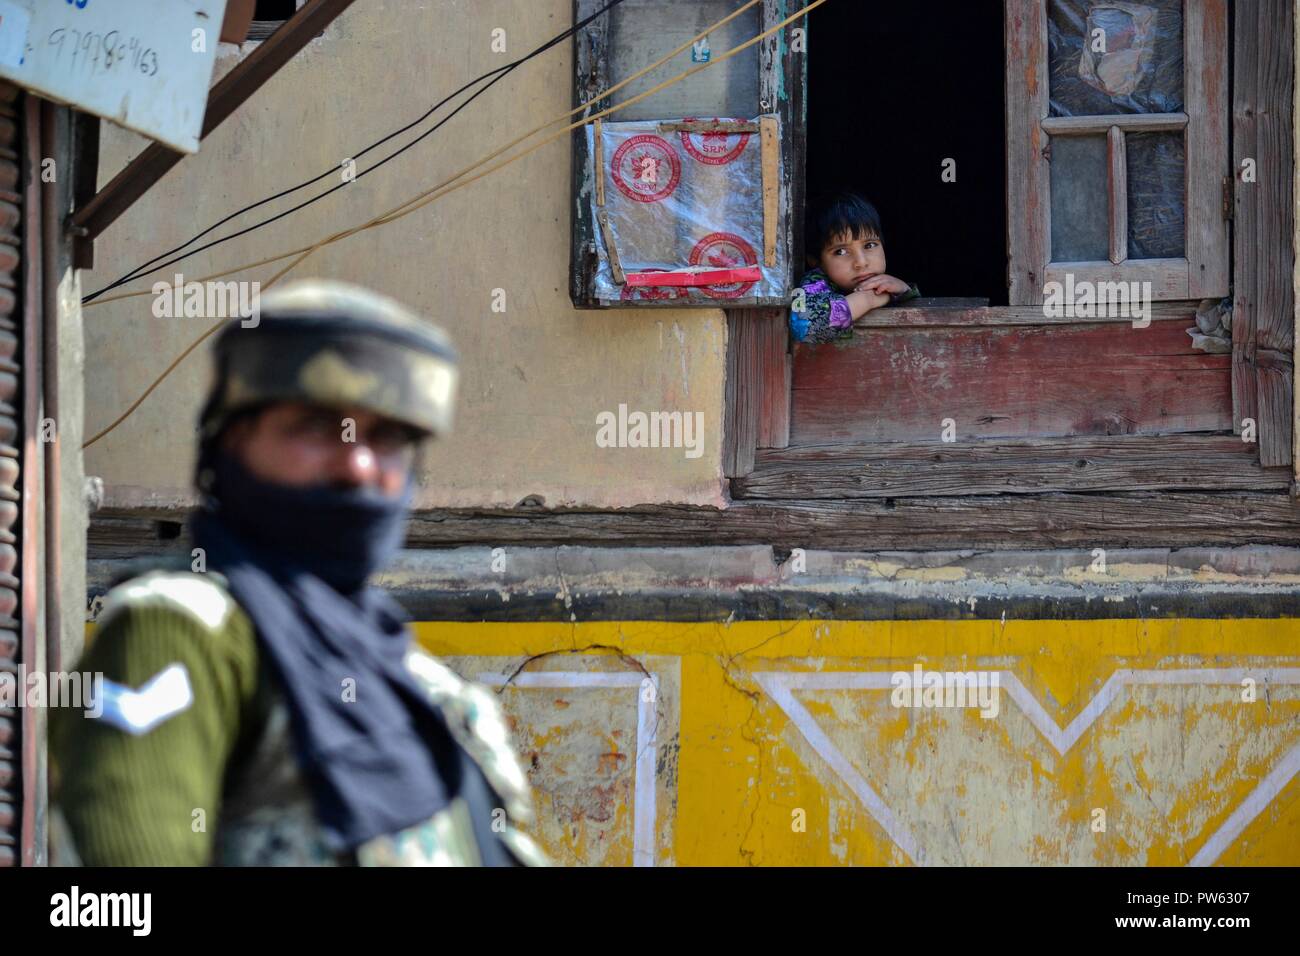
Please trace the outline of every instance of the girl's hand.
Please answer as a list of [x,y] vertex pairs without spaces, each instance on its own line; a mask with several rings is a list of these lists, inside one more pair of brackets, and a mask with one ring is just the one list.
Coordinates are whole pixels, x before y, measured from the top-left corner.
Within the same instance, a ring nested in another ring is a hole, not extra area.
[[860,288],[846,297],[852,316],[855,321],[873,310],[889,304],[891,300],[889,296],[885,294],[865,290]]
[[908,291],[910,286],[898,278],[884,274],[873,277],[855,287],[855,292],[868,292],[886,295],[900,294]]

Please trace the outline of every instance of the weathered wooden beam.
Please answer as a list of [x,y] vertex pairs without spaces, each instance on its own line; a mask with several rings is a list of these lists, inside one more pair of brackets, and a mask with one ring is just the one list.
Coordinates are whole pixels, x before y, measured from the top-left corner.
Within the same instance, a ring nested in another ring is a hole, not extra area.
[[[986,299],[983,305],[971,305],[960,299],[918,299],[903,305],[874,310],[855,321],[854,326],[860,328],[977,327],[1102,324],[1132,325],[1134,318],[1115,315],[1081,318],[1074,316],[1045,315],[1043,306],[988,306]],[[1151,302],[1149,318],[1153,322],[1169,320],[1193,322],[1199,300]]]
[[1300,505],[1284,494],[1137,493],[1116,495],[1066,494],[1037,496],[945,497],[770,504],[738,501],[725,510],[682,506],[651,506],[613,511],[573,510],[524,514],[466,510],[421,513],[410,520],[408,543],[413,547],[455,544],[638,545],[772,544],[782,547],[935,549],[939,548],[1041,548],[1071,546],[1181,546],[1254,543],[1291,544],[1300,536]]
[[732,480],[732,496],[738,499],[830,499],[1027,494],[1062,492],[1281,490],[1289,488],[1290,469],[1261,469],[1253,446],[1232,435],[1131,435],[1023,440],[989,440],[958,443],[922,442],[759,449],[752,473]]
[[[1284,493],[1283,492],[1067,494],[903,498],[769,503],[739,500],[726,509],[681,505],[652,505],[623,509],[445,509],[416,512],[408,522],[408,548],[472,545],[587,546],[698,546],[764,544],[783,548],[898,550],[1002,548],[1015,550],[1066,547],[1176,547],[1260,544],[1293,545],[1300,537],[1300,505]],[[183,521],[185,513],[158,509],[109,509],[94,514],[88,537],[92,557],[185,551],[185,539],[159,537],[159,522]]]
[[[310,0],[305,5],[215,85],[210,92],[200,139],[204,138],[253,95],[272,76],[355,1],[351,0]],[[154,142],[136,157],[96,195],[72,214],[70,224],[79,238],[93,240],[157,183],[185,155]]]

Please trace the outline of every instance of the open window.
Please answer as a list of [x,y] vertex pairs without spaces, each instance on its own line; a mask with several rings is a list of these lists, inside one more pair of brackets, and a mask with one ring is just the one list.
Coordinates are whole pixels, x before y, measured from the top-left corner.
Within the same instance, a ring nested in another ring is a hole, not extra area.
[[[575,105],[588,104],[584,116],[627,104],[613,114],[575,131],[571,297],[577,307],[781,306],[790,300],[801,208],[802,157],[794,145],[802,138],[803,55],[790,51],[790,31],[782,30],[726,59],[723,55],[780,23],[787,16],[785,0],[628,0],[575,34]],[[680,51],[658,69],[607,96],[603,93],[680,47]],[[605,0],[575,0],[575,22],[604,7]],[[659,84],[685,70],[704,67],[679,83],[651,93]],[[733,13],[733,19],[696,42],[691,41]]]
[[[1053,492],[1279,491],[1290,486],[1292,447],[1294,9],[1284,0],[1149,0],[1007,0],[1001,9],[985,4],[943,5],[940,24],[931,4],[826,4],[808,17],[807,189],[856,187],[881,208],[889,272],[944,298],[879,309],[858,320],[853,338],[817,346],[789,345],[781,315],[754,310],[732,312],[725,465],[734,497],[754,500],[980,496]],[[1046,309],[1053,283],[1094,289],[1092,311]],[[1150,290],[1144,314],[1112,308],[1107,285]],[[871,53],[865,68],[853,45],[869,32]],[[955,179],[940,178],[946,161],[955,161]]]

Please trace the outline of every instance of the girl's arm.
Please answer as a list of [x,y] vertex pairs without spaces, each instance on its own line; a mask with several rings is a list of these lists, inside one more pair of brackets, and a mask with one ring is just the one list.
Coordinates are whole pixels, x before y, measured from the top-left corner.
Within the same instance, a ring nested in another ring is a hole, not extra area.
[[790,314],[791,331],[797,341],[815,344],[852,336],[853,321],[874,309],[889,303],[889,296],[870,292],[856,292],[845,295],[839,293],[822,274],[817,273],[801,286]]

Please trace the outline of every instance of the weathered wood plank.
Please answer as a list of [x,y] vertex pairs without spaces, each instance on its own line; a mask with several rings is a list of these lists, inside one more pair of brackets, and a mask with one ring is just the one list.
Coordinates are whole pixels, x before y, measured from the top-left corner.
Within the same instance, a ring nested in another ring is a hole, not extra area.
[[[1236,80],[1234,98],[1234,160],[1237,167],[1234,260],[1233,373],[1234,416],[1238,429],[1247,419],[1255,420],[1261,464],[1284,465],[1293,461],[1293,382],[1285,380],[1294,348],[1294,184],[1293,180],[1294,6],[1284,0],[1262,0],[1258,4],[1236,6]],[[1242,176],[1243,165],[1254,170],[1254,183]]]
[[1186,146],[1186,217],[1189,296],[1197,298],[1226,296],[1229,289],[1228,260],[1228,228],[1223,214],[1221,185],[1228,172],[1228,74],[1227,51],[1228,21],[1226,0],[1206,0],[1185,5],[1185,45],[1194,65],[1186,71],[1186,101],[1196,120],[1188,126]]
[[[1294,479],[1291,491],[1293,496],[1300,496],[1300,392],[1293,377],[1292,450],[1292,468]],[[1293,126],[1300,126],[1300,82],[1296,82],[1293,75]],[[1292,155],[1292,184],[1293,196],[1300,198],[1300,163]],[[1292,301],[1300,304],[1300,269],[1292,275]],[[1293,322],[1293,340],[1292,353],[1293,359],[1300,350],[1300,325]],[[1300,16],[1293,16],[1294,47],[1300,47]],[[1300,247],[1300,223],[1296,223],[1297,231],[1293,233],[1292,252]]]
[[732,481],[732,497],[739,499],[839,499],[952,495],[1037,494],[1046,492],[1194,490],[1284,490],[1290,487],[1289,468],[1261,469],[1253,446],[1232,435],[1161,435],[962,442],[958,443],[927,442],[799,447],[759,451],[752,473]]
[[1290,466],[1292,459],[1292,427],[1294,370],[1291,354],[1261,349],[1256,352],[1256,383],[1258,399],[1258,447],[1261,466]]
[[675,506],[648,507],[601,512],[575,511],[520,514],[471,511],[425,513],[412,518],[407,542],[413,547],[461,544],[607,545],[774,544],[784,547],[865,548],[875,549],[1096,547],[1167,545],[1172,546],[1263,543],[1292,544],[1300,537],[1300,505],[1282,493],[1195,494],[1191,493],[1139,493],[1103,496],[1091,494],[1030,496],[952,497],[771,503],[739,502],[724,510]]
[[[1300,504],[1283,493],[1149,493],[1069,494],[866,499],[844,501],[772,502],[739,501],[724,509],[679,505],[658,505],[605,511],[590,509],[429,510],[414,514],[408,525],[407,547],[444,547],[475,544],[495,546],[682,546],[764,544],[782,547],[883,550],[924,550],[948,548],[1165,547],[1265,544],[1293,545],[1300,536]],[[93,557],[125,555],[132,546],[131,528],[158,550],[183,550],[183,541],[157,542],[155,520],[183,520],[175,511],[107,509],[93,516],[88,539]],[[113,554],[100,547],[105,526],[113,526]]]
[[[904,305],[887,307],[870,312],[854,322],[856,328],[901,328],[978,326],[983,327],[1037,325],[1132,324],[1132,317],[1115,316],[1093,317],[1086,319],[1070,316],[1045,315],[1043,306],[990,307],[986,305],[964,306],[960,300],[927,300],[921,299]],[[1180,319],[1193,324],[1198,303],[1195,299],[1176,301],[1151,302],[1151,321]]]
[[1046,3],[1007,0],[1005,7],[1007,74],[1006,97],[1006,139],[1009,200],[1016,213],[1009,217],[1008,255],[1009,301],[1011,305],[1033,305],[1043,302],[1044,267],[1049,258],[1050,208],[1048,201],[1049,168],[1042,152],[1049,138],[1040,125],[1048,115],[1047,42]]
[[1293,63],[1292,28],[1295,0],[1259,0],[1262,27],[1265,22],[1269,25],[1259,39],[1256,125],[1258,157],[1256,192],[1258,197],[1257,244],[1257,348],[1289,352],[1293,349],[1294,305],[1292,283],[1295,260],[1292,246],[1294,226],[1293,165]]
[[787,328],[787,314],[781,310],[764,310],[762,317],[755,320],[755,330],[759,338],[758,353],[760,385],[757,448],[785,448],[789,442],[791,362],[788,350],[789,336]]
[[[1294,259],[1293,112],[1294,52],[1292,47],[1294,0],[1261,0],[1260,8],[1271,23],[1266,36],[1261,37],[1258,64],[1260,108],[1256,117],[1259,153],[1257,193],[1258,202],[1256,343],[1258,367],[1256,384],[1261,462],[1266,465],[1289,464],[1292,460],[1292,403],[1291,362],[1281,360],[1294,350]],[[1265,361],[1264,350],[1279,353]]]
[[723,437],[723,472],[725,477],[737,477],[746,474],[752,469],[759,431],[759,419],[762,408],[762,337],[758,329],[766,310],[756,309],[732,309],[727,312],[728,337],[726,359],[725,412],[726,424]]
[[1257,241],[1259,212],[1258,183],[1243,182],[1243,163],[1255,164],[1258,176],[1259,155],[1256,117],[1259,97],[1257,70],[1259,37],[1263,6],[1237,3],[1234,7],[1233,153],[1234,157],[1233,302],[1232,394],[1234,430],[1240,435],[1244,421],[1258,419],[1256,374],[1254,368],[1256,341],[1256,293],[1260,251]]
[[791,444],[798,445],[888,441],[939,440],[945,419],[953,420],[957,441],[979,438],[1227,431],[1231,426],[1230,357],[1193,351],[1183,321],[1167,321],[1141,329],[1120,325],[1042,327],[874,330],[841,343],[812,347],[797,345],[794,357]]

